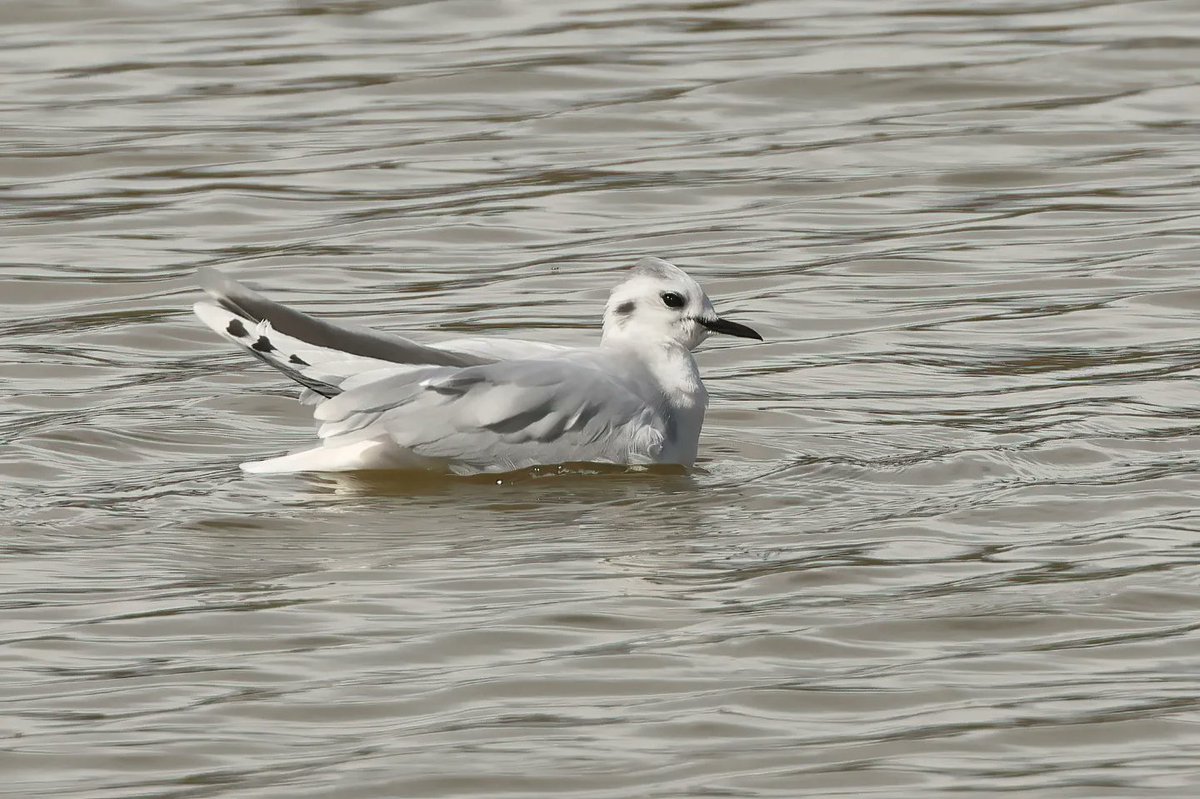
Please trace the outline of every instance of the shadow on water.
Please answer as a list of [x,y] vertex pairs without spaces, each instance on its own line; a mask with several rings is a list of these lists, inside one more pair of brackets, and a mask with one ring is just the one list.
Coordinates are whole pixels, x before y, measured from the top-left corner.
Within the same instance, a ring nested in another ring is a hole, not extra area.
[[543,466],[502,473],[459,475],[420,470],[404,471],[372,471],[308,474],[303,477],[315,487],[329,487],[337,493],[384,497],[479,494],[492,489],[502,491],[507,496],[550,494],[560,496],[570,493],[609,497],[626,493],[661,492],[669,493],[696,489],[695,480],[684,467],[669,465],[634,467],[589,463],[567,463],[553,466]]

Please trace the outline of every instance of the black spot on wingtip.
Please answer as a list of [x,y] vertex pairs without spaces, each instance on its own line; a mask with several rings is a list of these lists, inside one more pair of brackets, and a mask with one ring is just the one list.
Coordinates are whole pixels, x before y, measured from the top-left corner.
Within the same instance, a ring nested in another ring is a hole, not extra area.
[[248,335],[248,332],[240,319],[235,318],[230,320],[226,330],[228,334],[237,337],[244,337]]
[[251,348],[260,352],[269,353],[275,350],[276,348],[266,336],[259,336],[257,340],[251,345]]
[[635,302],[631,300],[619,304],[614,309],[616,314],[620,316],[627,316],[631,314],[635,307]]
[[311,365],[306,361],[293,353],[289,358],[289,362],[293,364],[302,366],[306,366]]

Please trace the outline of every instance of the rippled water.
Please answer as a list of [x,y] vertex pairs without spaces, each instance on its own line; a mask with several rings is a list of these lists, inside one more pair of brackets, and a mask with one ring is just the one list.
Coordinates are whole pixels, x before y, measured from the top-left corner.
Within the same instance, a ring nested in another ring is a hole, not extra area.
[[[0,794],[27,797],[574,797],[995,795],[1074,797],[1187,795],[1200,781],[1200,514],[1199,328],[1200,36],[1194,2],[599,2],[78,1],[1,7],[0,494],[5,521],[0,599]],[[235,464],[309,442],[312,424],[285,381],[230,349],[190,318],[197,265],[214,264],[308,310],[418,334],[523,329],[553,342],[589,341],[616,270],[644,253],[671,258],[701,278],[720,307],[766,334],[764,346],[709,346],[700,359],[714,400],[695,475],[524,475],[502,480],[370,476],[249,478]]]

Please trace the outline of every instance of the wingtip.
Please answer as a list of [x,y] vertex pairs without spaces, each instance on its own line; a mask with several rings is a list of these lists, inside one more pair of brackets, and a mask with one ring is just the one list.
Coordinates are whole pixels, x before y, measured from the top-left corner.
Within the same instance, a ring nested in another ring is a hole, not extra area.
[[241,322],[239,317],[214,303],[209,301],[201,300],[192,305],[193,312],[201,322],[215,332],[227,339],[236,340],[228,326],[235,320]]
[[219,330],[220,326],[218,322],[219,317],[228,313],[215,304],[209,301],[202,300],[194,303],[191,307],[193,312],[198,319],[207,326],[215,330]]

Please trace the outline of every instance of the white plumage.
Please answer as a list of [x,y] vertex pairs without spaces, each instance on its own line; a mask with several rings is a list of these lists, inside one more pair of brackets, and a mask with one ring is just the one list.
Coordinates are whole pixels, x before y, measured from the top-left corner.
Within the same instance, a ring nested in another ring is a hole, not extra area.
[[694,463],[707,397],[691,352],[711,331],[762,339],[750,328],[718,318],[701,287],[681,270],[658,258],[644,258],[613,291],[606,308],[600,346],[580,349],[516,339],[469,337],[428,345],[365,328],[328,323],[274,302],[211,269],[201,270],[201,283],[213,300],[196,303],[193,310],[206,325],[303,386],[302,401],[313,405],[320,445],[294,454],[242,464],[244,471],[262,473],[420,468],[468,473],[509,471],[539,465],[579,462],[621,464]]

